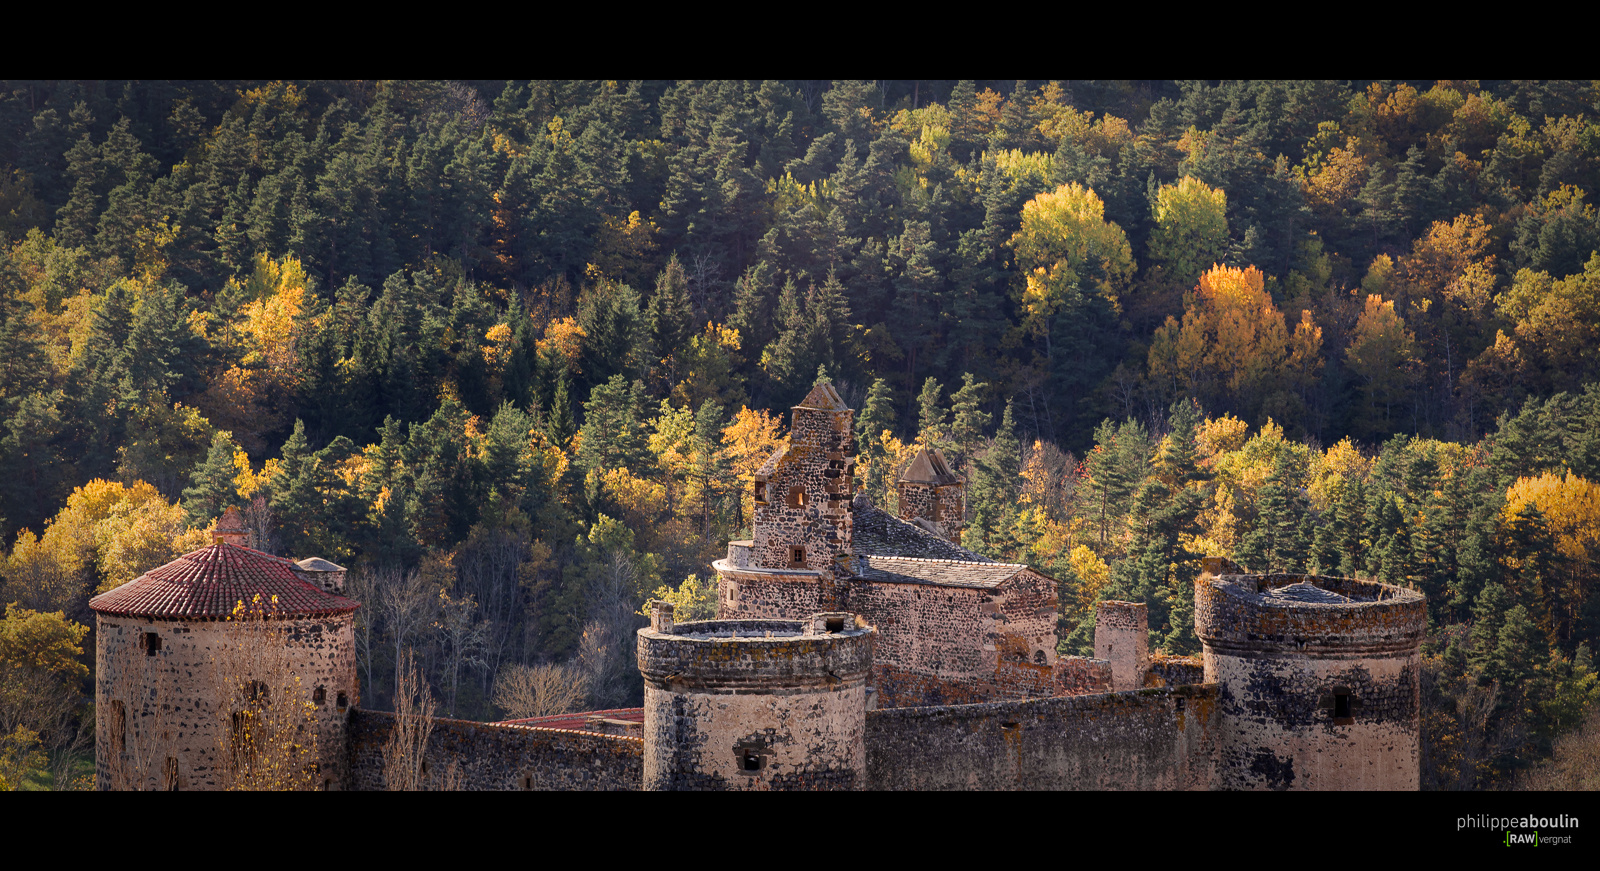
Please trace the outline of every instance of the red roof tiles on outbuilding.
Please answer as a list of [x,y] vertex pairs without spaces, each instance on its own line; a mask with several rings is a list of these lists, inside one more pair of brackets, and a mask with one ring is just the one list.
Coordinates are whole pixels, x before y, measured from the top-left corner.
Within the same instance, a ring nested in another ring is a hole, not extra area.
[[294,571],[294,562],[245,547],[220,542],[182,556],[127,583],[90,600],[90,608],[100,613],[173,619],[224,619],[232,616],[238,603],[250,603],[259,595],[272,616],[282,618],[319,617],[355,611],[360,603],[323,591],[299,578]]

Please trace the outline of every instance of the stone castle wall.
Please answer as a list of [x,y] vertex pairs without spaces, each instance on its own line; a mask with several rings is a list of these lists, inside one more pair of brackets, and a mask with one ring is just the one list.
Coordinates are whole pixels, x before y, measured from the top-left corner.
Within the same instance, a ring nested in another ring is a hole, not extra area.
[[[633,791],[642,788],[644,742],[639,738],[573,731],[435,718],[424,755],[430,787],[469,790]],[[362,710],[351,715],[348,764],[352,789],[380,791],[386,789],[382,748],[390,736],[395,714]]]
[[875,790],[1142,790],[1207,789],[1213,785],[1212,759],[1218,729],[1216,687],[1185,687],[948,707],[909,708],[868,712],[866,725],[867,788]]
[[[97,789],[214,789],[226,786],[225,757],[231,755],[232,716],[239,684],[254,678],[268,685],[267,702],[285,703],[286,689],[297,677],[301,701],[313,703],[311,722],[317,734],[319,779],[326,788],[339,788],[344,782],[344,723],[359,701],[352,614],[329,617],[257,622],[156,620],[150,618],[97,615],[96,729],[106,740],[97,740],[96,781]],[[285,645],[277,657],[261,642],[260,632],[282,630]]]

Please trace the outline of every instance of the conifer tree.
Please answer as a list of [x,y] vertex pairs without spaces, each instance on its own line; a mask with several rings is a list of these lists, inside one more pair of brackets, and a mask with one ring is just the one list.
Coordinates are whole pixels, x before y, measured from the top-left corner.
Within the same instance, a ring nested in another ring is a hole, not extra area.
[[220,515],[229,507],[238,507],[244,504],[233,481],[238,471],[234,464],[235,446],[228,432],[219,430],[214,435],[205,460],[195,467],[190,479],[190,485],[183,492],[183,505],[188,525],[193,528],[202,526]]
[[869,391],[861,413],[856,418],[856,431],[858,454],[867,466],[863,482],[863,489],[874,506],[886,508],[892,470],[888,466],[889,459],[881,440],[881,435],[893,426],[892,395],[886,379],[879,378],[875,380]]

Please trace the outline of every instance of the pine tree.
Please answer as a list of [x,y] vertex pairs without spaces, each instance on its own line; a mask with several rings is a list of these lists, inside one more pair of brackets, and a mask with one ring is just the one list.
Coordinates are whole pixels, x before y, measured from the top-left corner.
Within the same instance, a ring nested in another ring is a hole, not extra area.
[[856,431],[858,454],[867,467],[863,482],[863,490],[875,506],[886,507],[892,469],[888,468],[889,460],[880,436],[892,427],[894,422],[892,394],[885,379],[880,378],[875,380],[868,394],[861,413],[856,417]]
[[918,424],[918,443],[931,448],[942,448],[946,446],[948,438],[948,412],[939,407],[939,396],[942,391],[940,384],[935,378],[929,377],[924,383],[922,390],[917,399],[919,411]]
[[237,470],[234,464],[235,446],[228,432],[219,430],[214,435],[206,458],[193,470],[189,486],[183,492],[183,505],[188,525],[193,529],[202,526],[219,516],[229,507],[241,507],[245,502],[239,495],[234,482]]
[[[962,387],[951,395],[953,417],[949,438],[952,455],[947,458],[956,469],[965,469],[977,452],[982,441],[984,432],[992,421],[992,415],[981,410],[982,394],[990,385],[977,381],[971,373],[964,373]],[[1002,423],[1002,432],[1008,424]]]

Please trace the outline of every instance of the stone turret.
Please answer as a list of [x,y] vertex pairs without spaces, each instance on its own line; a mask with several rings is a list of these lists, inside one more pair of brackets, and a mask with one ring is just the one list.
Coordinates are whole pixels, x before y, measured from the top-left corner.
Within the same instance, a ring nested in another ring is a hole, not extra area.
[[638,662],[645,681],[645,751],[643,785],[646,790],[819,790],[863,788],[866,776],[865,729],[867,681],[876,631],[848,613],[819,613],[802,620],[719,620],[674,624],[671,605],[655,604],[650,628],[638,630]]
[[918,525],[959,545],[965,515],[964,480],[951,471],[941,452],[934,448],[922,448],[898,482],[899,514],[901,519]]
[[96,783],[98,789],[215,789],[230,785],[230,777],[254,751],[248,724],[275,704],[293,728],[314,730],[316,753],[305,774],[321,788],[340,788],[345,781],[345,731],[349,713],[359,701],[353,622],[358,603],[302,579],[300,567],[291,561],[230,543],[225,536],[244,535],[229,528],[238,513],[230,509],[216,530],[217,543],[189,553],[89,601],[96,614]]
[[1415,591],[1375,582],[1310,576],[1233,574],[1238,567],[1209,560],[1195,587],[1195,627],[1203,646],[1204,682],[1219,684],[1218,786],[1225,789],[1418,789],[1420,780],[1420,645],[1426,629],[1425,597]]
[[823,583],[830,584],[851,576],[851,504],[856,446],[853,434],[853,413],[829,382],[817,384],[802,402],[793,408],[789,446],[774,453],[754,476],[754,516],[750,560],[759,568],[818,572]]

